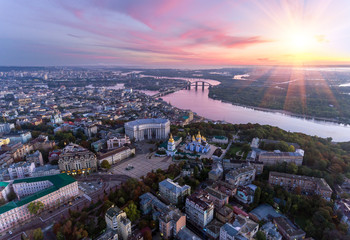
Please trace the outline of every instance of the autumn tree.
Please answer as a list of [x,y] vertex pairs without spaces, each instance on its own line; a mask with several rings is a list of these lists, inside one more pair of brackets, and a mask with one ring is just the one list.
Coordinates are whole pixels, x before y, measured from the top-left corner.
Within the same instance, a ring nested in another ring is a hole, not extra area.
[[43,240],[44,238],[43,232],[42,232],[41,228],[38,228],[33,231],[33,236],[34,240]]
[[107,160],[103,160],[101,164],[101,167],[106,169],[110,169],[111,166]]
[[41,210],[44,209],[44,204],[40,201],[35,201],[37,202],[32,202],[27,205],[28,211],[32,214],[36,214],[40,213]]

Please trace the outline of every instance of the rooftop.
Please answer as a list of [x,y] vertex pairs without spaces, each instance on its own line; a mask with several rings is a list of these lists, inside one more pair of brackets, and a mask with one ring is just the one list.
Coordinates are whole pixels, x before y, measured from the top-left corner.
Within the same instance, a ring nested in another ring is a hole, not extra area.
[[49,180],[47,181],[49,181],[54,185],[50,187],[36,193],[29,196],[25,197],[18,201],[12,201],[0,207],[0,214],[11,210],[17,207],[23,206],[24,205],[51,193],[56,191],[61,188],[70,184],[76,182],[76,180],[70,176],[69,176],[65,174],[60,174],[56,175],[47,176],[39,177],[22,179],[18,179],[13,181],[13,184],[22,183],[29,183],[43,181]]
[[305,232],[302,230],[293,225],[289,220],[284,217],[276,217],[278,218],[274,218],[274,222],[279,226],[276,227],[281,228],[288,234],[288,235],[292,237],[293,236],[305,235]]
[[228,196],[226,194],[222,193],[221,192],[210,187],[206,187],[208,188],[205,188],[205,191],[209,194],[221,200],[228,198]]
[[147,124],[161,124],[170,123],[168,119],[158,118],[151,118],[149,119],[140,119],[133,121],[132,121],[125,123],[125,127],[133,127],[138,125]]
[[190,186],[187,185],[181,186],[177,183],[172,181],[172,180],[168,178],[159,183],[159,186],[161,186],[166,188],[172,192],[177,194],[186,191],[188,189],[190,189]]
[[267,204],[261,204],[250,212],[250,214],[252,214],[258,218],[256,219],[263,220],[268,220],[276,217],[280,217],[283,216],[283,215],[276,211],[271,205]]
[[331,191],[332,191],[331,187],[328,185],[326,181],[322,178],[311,177],[307,176],[297,175],[285,173],[271,171],[269,174],[269,178],[272,177],[280,177],[287,178],[295,180],[313,181],[314,182],[318,185],[318,187],[324,190]]
[[106,213],[106,215],[110,216],[111,218],[117,215],[118,215],[123,212],[121,209],[115,206],[110,208],[109,208]]

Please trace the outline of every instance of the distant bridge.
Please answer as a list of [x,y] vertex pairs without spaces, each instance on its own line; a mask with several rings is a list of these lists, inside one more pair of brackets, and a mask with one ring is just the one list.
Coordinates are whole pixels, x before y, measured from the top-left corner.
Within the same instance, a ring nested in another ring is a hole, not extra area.
[[206,87],[204,86],[209,86],[209,87],[213,86],[213,85],[205,81],[196,81],[194,82],[188,81],[188,83],[186,87],[186,89],[190,90],[192,86],[196,88],[194,89],[199,89],[197,88],[201,86],[203,90]]

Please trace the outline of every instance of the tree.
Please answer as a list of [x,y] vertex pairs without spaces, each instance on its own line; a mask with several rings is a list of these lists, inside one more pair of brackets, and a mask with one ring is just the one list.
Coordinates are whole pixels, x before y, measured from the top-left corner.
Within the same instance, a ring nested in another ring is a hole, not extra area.
[[145,240],[152,240],[152,231],[150,229],[146,228],[143,233],[143,236]]
[[103,160],[101,164],[101,167],[106,169],[110,169],[111,166],[107,160]]
[[260,231],[258,231],[256,235],[256,239],[259,240],[266,240],[266,237],[264,233]]
[[33,236],[34,240],[40,240],[44,239],[44,236],[42,231],[41,228],[38,228],[33,231]]
[[56,235],[57,240],[65,240],[65,238],[62,232],[60,230]]
[[129,205],[124,210],[127,215],[127,216],[130,220],[131,221],[133,222],[140,217],[140,212],[137,208],[137,207],[132,200]]
[[44,209],[44,204],[40,201],[35,201],[37,202],[32,202],[27,205],[28,211],[32,214],[36,214],[40,213],[41,210]]
[[294,163],[289,163],[287,167],[287,172],[291,174],[296,174],[298,171],[298,166]]
[[288,152],[295,152],[295,147],[292,145],[291,144],[288,148]]
[[255,189],[254,198],[254,204],[257,205],[260,203],[261,189],[260,187],[257,187],[256,191]]

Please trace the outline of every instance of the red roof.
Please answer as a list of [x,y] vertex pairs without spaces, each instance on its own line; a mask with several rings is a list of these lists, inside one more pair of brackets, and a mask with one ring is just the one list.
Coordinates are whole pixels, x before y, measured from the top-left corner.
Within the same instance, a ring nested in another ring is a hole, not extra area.
[[246,212],[236,206],[234,206],[233,209],[234,213],[238,215],[243,215],[241,216],[248,217],[249,216]]

